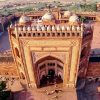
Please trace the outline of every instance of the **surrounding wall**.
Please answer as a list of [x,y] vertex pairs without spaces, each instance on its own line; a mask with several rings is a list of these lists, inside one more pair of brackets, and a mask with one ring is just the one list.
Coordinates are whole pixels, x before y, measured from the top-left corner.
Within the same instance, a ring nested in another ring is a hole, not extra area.
[[9,52],[4,52],[0,53],[0,76],[3,77],[1,76],[8,77],[14,77],[12,78],[18,77],[18,74],[17,67],[14,62],[14,60],[12,56],[11,51]]
[[89,65],[89,67],[87,71],[87,77],[100,77],[100,62],[90,62]]

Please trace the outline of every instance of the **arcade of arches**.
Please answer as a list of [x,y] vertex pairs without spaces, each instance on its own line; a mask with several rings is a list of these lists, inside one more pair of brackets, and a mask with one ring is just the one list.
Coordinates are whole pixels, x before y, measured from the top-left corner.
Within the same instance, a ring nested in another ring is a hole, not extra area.
[[36,62],[35,66],[36,68],[37,80],[40,86],[41,87],[56,84],[54,83],[59,83],[63,82],[63,62],[58,59],[51,56],[46,56],[48,57],[45,57]]

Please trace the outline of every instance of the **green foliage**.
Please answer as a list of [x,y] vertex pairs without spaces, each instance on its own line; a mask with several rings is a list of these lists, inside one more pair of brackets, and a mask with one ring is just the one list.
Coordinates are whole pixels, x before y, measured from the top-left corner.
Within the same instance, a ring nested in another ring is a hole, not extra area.
[[0,83],[0,91],[4,90],[6,87],[6,82],[2,81]]
[[0,81],[0,100],[7,100],[7,99],[10,95],[10,91],[3,91],[6,87],[6,82],[2,81]]
[[16,9],[16,11],[21,12],[28,12],[33,10],[32,7],[24,7],[26,8],[22,8]]
[[47,7],[47,4],[46,3],[42,3],[40,2],[35,5],[34,6],[35,8],[40,9]]
[[11,92],[9,91],[0,91],[0,100],[8,100],[9,97]]
[[66,9],[74,12],[78,12],[89,11],[97,11],[96,3],[90,3],[92,4],[88,3],[89,4],[85,3],[83,4],[65,4]]
[[83,16],[81,16],[80,19],[81,22],[83,22],[87,19]]
[[97,9],[96,8],[96,4],[92,3],[94,4],[87,4],[81,5],[81,7],[83,10],[84,11],[96,11]]

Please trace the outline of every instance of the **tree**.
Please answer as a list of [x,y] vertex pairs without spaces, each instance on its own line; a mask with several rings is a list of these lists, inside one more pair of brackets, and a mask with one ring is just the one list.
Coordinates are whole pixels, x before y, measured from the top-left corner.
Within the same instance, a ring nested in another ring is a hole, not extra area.
[[2,81],[0,83],[0,91],[3,91],[6,87],[6,82]]
[[0,81],[0,100],[7,100],[7,99],[10,95],[10,91],[4,91],[6,88],[6,82],[4,81]]

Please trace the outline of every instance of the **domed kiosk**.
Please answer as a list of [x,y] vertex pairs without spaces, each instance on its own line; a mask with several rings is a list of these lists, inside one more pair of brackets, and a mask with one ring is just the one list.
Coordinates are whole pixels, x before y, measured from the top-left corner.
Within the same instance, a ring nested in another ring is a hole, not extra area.
[[73,14],[69,11],[65,11],[64,13],[64,17],[68,18]]
[[74,15],[70,16],[69,20],[69,24],[74,25],[80,24],[79,23],[79,19],[77,15],[76,14],[72,14]]
[[30,24],[30,22],[31,22],[29,17],[25,15],[22,15],[19,20],[19,24],[22,25],[26,24]]
[[42,17],[42,20],[45,21],[50,21],[55,20],[55,18],[53,14],[49,11],[50,12],[45,13]]
[[55,17],[52,12],[49,11],[45,13],[42,17],[42,21],[45,23],[49,23],[50,24],[55,23],[56,18]]

